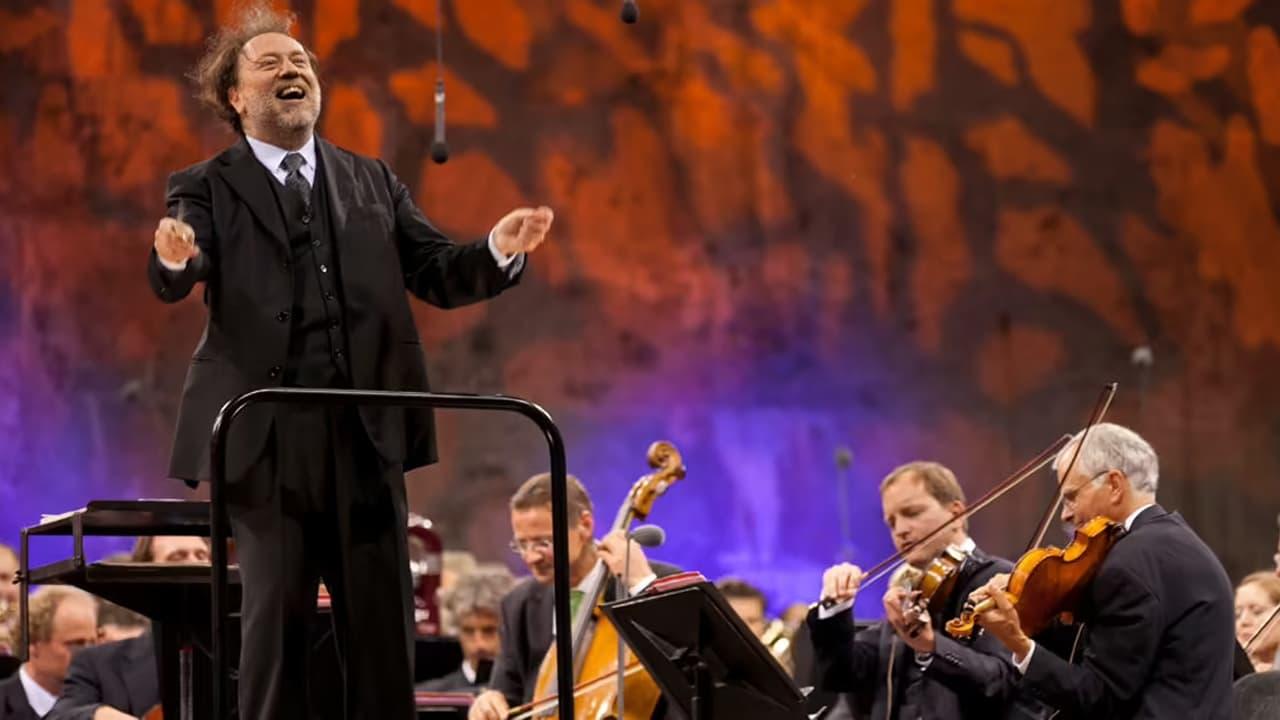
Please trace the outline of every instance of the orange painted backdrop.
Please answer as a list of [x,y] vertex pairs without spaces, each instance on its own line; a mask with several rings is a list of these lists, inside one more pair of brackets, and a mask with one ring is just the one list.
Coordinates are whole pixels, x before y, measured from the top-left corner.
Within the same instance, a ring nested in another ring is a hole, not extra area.
[[[686,565],[748,575],[775,589],[809,586],[843,547],[868,561],[886,546],[874,486],[892,465],[920,456],[951,463],[972,495],[1085,418],[1102,381],[1122,383],[1113,418],[1147,434],[1162,455],[1162,500],[1183,512],[1238,576],[1268,563],[1280,508],[1280,225],[1275,214],[1280,193],[1280,6],[1257,0],[641,0],[642,23],[624,27],[606,0],[443,0],[451,160],[441,167],[426,159],[433,117],[435,4],[429,0],[295,0],[300,36],[319,55],[326,94],[322,134],[339,145],[387,159],[434,221],[458,238],[480,237],[512,205],[546,202],[558,211],[554,239],[534,256],[524,284],[495,303],[449,312],[417,308],[437,388],[518,394],[544,403],[565,426],[573,467],[589,481],[608,518],[653,438],[670,437],[691,457],[691,479],[660,502],[658,519],[675,525],[670,553]],[[168,172],[209,156],[235,139],[197,106],[184,77],[214,25],[232,12],[228,0],[8,0],[0,13],[0,539],[14,539],[18,525],[93,497],[178,494],[162,475],[182,374],[205,317],[198,298],[170,307],[152,300],[142,270]],[[453,415],[442,423],[443,466],[413,478],[411,503],[443,524],[449,541],[497,557],[507,536],[503,503],[514,484],[543,465],[538,437],[519,421]],[[972,523],[980,543],[1017,556],[1047,492],[1047,477]],[[832,449],[852,446],[852,538],[839,534]],[[1137,347],[1150,347],[1154,363],[1133,362]]]

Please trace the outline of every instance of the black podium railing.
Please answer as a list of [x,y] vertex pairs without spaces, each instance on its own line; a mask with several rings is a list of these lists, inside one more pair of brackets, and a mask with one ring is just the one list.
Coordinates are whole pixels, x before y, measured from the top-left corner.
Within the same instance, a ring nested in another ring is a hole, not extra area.
[[[214,422],[211,446],[210,526],[213,575],[211,606],[213,673],[213,716],[219,720],[228,717],[230,707],[227,689],[230,668],[227,653],[227,527],[224,494],[227,440],[233,421],[249,406],[263,403],[338,406],[382,406],[504,411],[522,415],[533,421],[543,432],[549,449],[553,515],[554,613],[557,628],[571,628],[568,544],[568,510],[566,453],[559,429],[546,411],[536,404],[515,397],[421,392],[294,388],[269,388],[251,391],[234,398],[223,407]],[[555,641],[557,658],[557,686],[559,698],[573,697],[572,633],[557,633]],[[560,702],[559,719],[573,720],[573,702]]]

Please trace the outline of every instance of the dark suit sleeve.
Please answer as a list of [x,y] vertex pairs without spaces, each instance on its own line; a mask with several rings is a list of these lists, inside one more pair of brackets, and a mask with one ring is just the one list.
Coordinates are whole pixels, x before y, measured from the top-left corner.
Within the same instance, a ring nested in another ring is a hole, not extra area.
[[1154,662],[1160,640],[1161,607],[1157,598],[1142,580],[1126,567],[1103,567],[1089,592],[1097,607],[1090,627],[1082,665],[1076,667],[1043,647],[1036,646],[1021,684],[1054,707],[1068,714],[1109,718],[1139,694]]
[[1017,671],[1012,665],[1010,652],[985,632],[975,639],[973,647],[963,645],[941,632],[936,632],[933,660],[925,671],[926,675],[936,679],[962,696],[970,697],[977,696],[999,702],[1005,702],[1013,695],[1018,682]]
[[487,237],[474,243],[463,245],[454,244],[429,222],[416,205],[407,187],[396,178],[385,164],[379,161],[392,195],[397,246],[406,288],[417,297],[433,305],[443,308],[458,307],[491,298],[517,282],[523,267],[512,275],[507,268],[500,268],[489,249]]
[[160,300],[167,303],[176,302],[186,297],[197,282],[207,280],[210,270],[214,265],[210,258],[215,251],[210,199],[207,183],[204,175],[193,170],[176,172],[169,177],[166,201],[168,216],[181,219],[193,227],[200,254],[189,260],[186,267],[179,271],[170,270],[162,265],[153,246],[148,263],[148,278],[153,291]]
[[82,651],[73,657],[68,674],[56,704],[47,716],[45,720],[91,720],[96,710],[103,702],[103,691],[99,672],[93,661],[95,654]]
[[880,629],[879,624],[857,632],[851,610],[839,613],[827,619],[819,619],[818,607],[810,610],[807,622],[812,643],[816,668],[815,679],[819,689],[832,692],[862,692],[875,677],[878,665],[878,641]]
[[517,635],[520,631],[519,616],[522,610],[522,605],[514,592],[509,594],[503,599],[499,634],[500,646],[491,675],[489,689],[496,690],[503,694],[510,705],[515,706],[522,702],[524,695],[523,666],[518,648],[520,640]]

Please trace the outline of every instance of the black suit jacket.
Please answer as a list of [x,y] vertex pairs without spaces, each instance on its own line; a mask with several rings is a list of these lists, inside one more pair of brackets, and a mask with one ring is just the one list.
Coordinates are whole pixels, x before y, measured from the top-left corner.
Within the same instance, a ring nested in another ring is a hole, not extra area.
[[60,696],[46,720],[90,720],[99,706],[106,705],[138,718],[161,702],[159,689],[154,636],[149,632],[138,637],[83,649],[74,656]]
[[[925,703],[931,718],[1000,718],[1004,713],[1011,691],[1013,667],[1008,652],[993,639],[979,634],[971,646],[954,641],[942,631],[942,623],[958,614],[966,597],[997,573],[1010,571],[1011,563],[975,550],[961,572],[947,608],[933,619],[937,648],[923,675]],[[825,691],[849,693],[856,716],[877,720],[889,720],[888,673],[894,673],[894,708],[901,707],[904,697],[901,691],[911,663],[915,662],[914,651],[901,640],[887,622],[880,622],[858,629],[849,610],[821,620],[817,606],[811,610],[807,621],[815,653],[818,687]],[[888,663],[893,656],[892,672]]]
[[[202,281],[209,318],[186,377],[170,465],[170,475],[190,481],[207,478],[208,443],[213,420],[222,405],[241,392],[280,384],[291,332],[285,312],[292,306],[294,276],[284,222],[270,184],[273,180],[243,140],[215,157],[169,176],[167,199],[168,215],[182,218],[193,227],[201,253],[177,273],[164,269],[153,249],[147,269],[151,287],[160,300],[176,303]],[[353,388],[425,391],[428,385],[423,352],[405,291],[441,308],[451,308],[490,298],[516,282],[505,269],[498,268],[484,240],[466,245],[454,245],[425,219],[406,188],[382,161],[355,155],[317,137],[318,181],[326,183],[344,306]],[[431,411],[361,407],[364,426],[382,458],[407,470],[436,460]],[[228,464],[232,479],[257,458],[273,418],[271,408],[261,406],[247,410],[233,427]]]
[[1179,515],[1155,506],[1141,512],[1128,533],[1112,547],[1087,592],[1081,615],[1086,627],[1082,665],[1076,666],[1037,646],[1020,685],[1068,715],[1079,718],[1230,720],[1234,639],[1233,589],[1219,561]]
[[466,676],[464,671],[460,668],[446,675],[419,684],[414,688],[418,691],[429,692],[462,692],[477,694],[485,689],[484,685],[472,683]]
[[[525,702],[531,699],[540,666],[552,643],[553,592],[551,586],[541,584],[527,577],[505,596],[501,604],[500,639],[501,647],[492,672],[490,688],[502,692],[512,706]],[[651,569],[660,578],[680,572],[676,566],[650,560]],[[606,602],[616,596],[616,578],[612,578],[606,590]]]
[[0,683],[0,720],[39,720],[39,716],[34,711],[29,704],[17,673]]

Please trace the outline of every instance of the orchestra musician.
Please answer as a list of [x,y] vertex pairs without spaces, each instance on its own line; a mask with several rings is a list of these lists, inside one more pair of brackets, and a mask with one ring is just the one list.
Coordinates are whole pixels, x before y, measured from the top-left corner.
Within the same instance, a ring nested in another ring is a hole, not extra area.
[[[545,473],[533,476],[523,484],[510,499],[510,514],[513,536],[510,548],[521,557],[531,575],[504,597],[501,607],[500,650],[496,659],[489,689],[478,696],[469,711],[469,720],[505,720],[511,707],[531,699],[539,668],[553,641],[553,566],[551,476]],[[613,531],[597,542],[594,538],[595,524],[592,502],[580,480],[570,474],[567,479],[570,523],[569,542],[571,613],[575,615],[584,590],[602,572],[610,575],[606,601],[616,595],[619,580],[634,594],[641,591],[657,578],[676,573],[676,567],[648,559],[639,544],[627,542],[623,531]],[[622,577],[625,568],[630,574]]]
[[1073,467],[1069,461],[1084,433],[1078,434],[1058,455],[1053,465],[1062,485],[1062,520],[1078,528],[1099,515],[1123,526],[1126,532],[1111,547],[1086,590],[1077,619],[1084,623],[1083,661],[1077,666],[1026,636],[1020,625],[1017,611],[1006,592],[1008,576],[997,576],[970,596],[975,604],[992,597],[995,607],[977,615],[978,622],[1007,648],[1017,671],[1016,686],[1070,717],[1105,718],[1109,720],[1187,718],[1214,720],[1230,718],[1234,645],[1232,589],[1222,565],[1179,514],[1169,512],[1156,503],[1158,460],[1153,448],[1133,430],[1110,423],[1093,425]]
[[[942,623],[958,614],[966,597],[997,573],[1009,570],[1010,562],[982,552],[968,535],[966,523],[958,522],[925,543],[913,547],[905,554],[906,576],[924,569],[950,547],[967,555],[956,579],[955,590],[938,617],[906,611],[913,591],[893,582],[882,598],[887,620],[857,631],[851,609],[864,576],[860,567],[845,563],[830,568],[824,573],[821,597],[825,602],[811,609],[807,621],[815,655],[819,689],[850,694],[859,716],[878,720],[1000,717],[1009,702],[1007,680],[1011,666],[996,644],[979,636],[971,647],[949,638],[940,629]],[[916,461],[894,469],[882,482],[880,490],[884,518],[898,551],[909,547],[965,510],[964,494],[952,471],[937,462]]]

